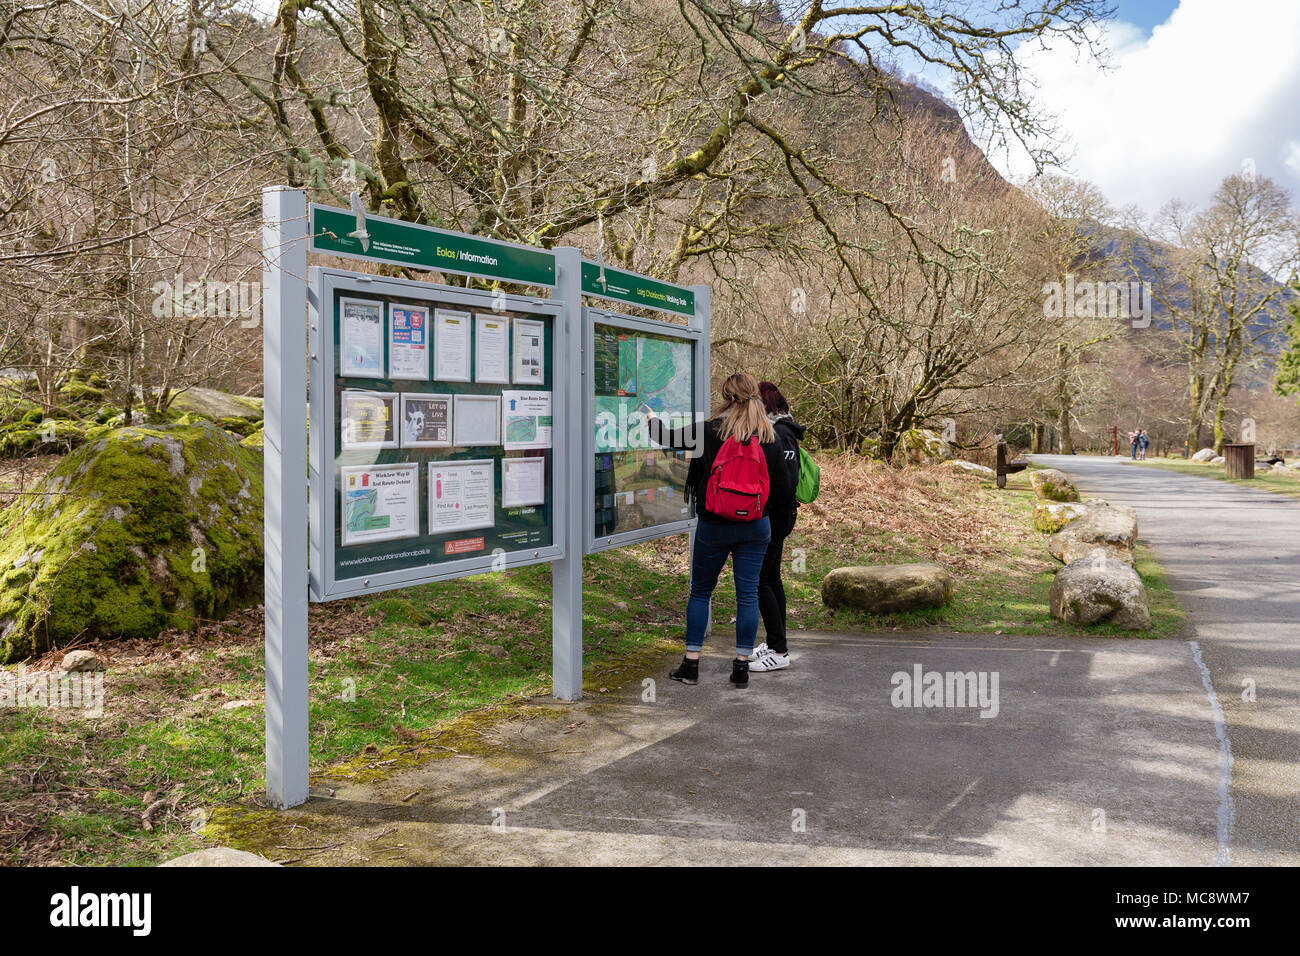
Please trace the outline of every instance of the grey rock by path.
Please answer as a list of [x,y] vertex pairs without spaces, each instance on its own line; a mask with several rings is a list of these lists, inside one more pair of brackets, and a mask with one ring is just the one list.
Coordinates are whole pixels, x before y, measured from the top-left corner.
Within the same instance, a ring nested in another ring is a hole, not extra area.
[[1061,530],[1068,524],[1086,514],[1091,505],[1077,502],[1056,502],[1039,500],[1035,502],[1034,523],[1038,531],[1048,534],[1053,534]]
[[255,854],[227,847],[214,847],[192,852],[165,862],[158,865],[162,867],[278,867],[282,865]]
[[1218,456],[1213,448],[1202,448],[1191,456],[1191,460],[1199,462],[1209,462]]
[[1125,563],[1110,559],[1105,551],[1098,551],[1064,566],[1056,573],[1050,593],[1050,609],[1053,616],[1068,623],[1083,625],[1111,622],[1125,630],[1144,630],[1150,628],[1150,617],[1145,586],[1135,571]]
[[995,470],[989,467],[968,461],[954,459],[947,463],[955,469],[984,478],[993,479],[997,478]]
[[913,564],[848,567],[832,570],[823,581],[822,594],[824,603],[831,608],[849,607],[874,613],[889,613],[944,606],[952,597],[952,580],[947,570],[937,564],[915,563]]
[[1209,460],[1209,464],[1214,465],[1220,465],[1225,464],[1225,458],[1222,456],[1217,456]]
[[1061,502],[1075,502],[1079,500],[1078,492],[1067,476],[1061,471],[1054,469],[1033,470],[1030,474],[1031,486],[1039,499]]
[[1136,544],[1138,532],[1136,515],[1133,509],[1123,506],[1089,506],[1083,516],[1071,522],[1047,540],[1049,553],[1064,564],[1070,564],[1101,549],[1113,560],[1132,566],[1134,562],[1133,550]]

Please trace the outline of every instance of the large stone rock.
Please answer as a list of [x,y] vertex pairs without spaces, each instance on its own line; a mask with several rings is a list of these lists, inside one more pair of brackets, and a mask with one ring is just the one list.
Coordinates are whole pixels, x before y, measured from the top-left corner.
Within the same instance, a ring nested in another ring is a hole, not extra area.
[[1217,456],[1209,460],[1209,464],[1214,465],[1221,465],[1225,464],[1226,459],[1222,456]]
[[1124,506],[1089,505],[1082,516],[1071,522],[1048,539],[1048,551],[1058,560],[1065,564],[1069,564],[1101,549],[1113,560],[1132,566],[1138,531],[1136,515],[1132,509]]
[[195,851],[159,864],[160,867],[278,867],[282,865],[252,853],[227,847],[214,847]]
[[929,429],[919,428],[905,431],[900,435],[897,448],[899,453],[912,463],[936,462],[950,458],[953,448],[941,435]]
[[212,423],[201,421],[190,425],[140,426],[117,429],[69,454],[28,496],[0,515],[0,661],[13,661],[80,639],[152,637],[167,628],[191,628],[198,618],[215,618],[234,605],[259,597],[262,583],[262,458]]
[[1109,622],[1125,630],[1146,630],[1151,626],[1149,609],[1145,587],[1137,573],[1125,563],[1110,560],[1105,551],[1099,551],[1068,564],[1056,572],[1050,594],[1050,609],[1053,616],[1068,623],[1086,625]]
[[60,666],[61,670],[68,673],[86,671],[95,671],[104,669],[104,662],[93,651],[82,649],[69,651],[62,659]]
[[1053,534],[1059,531],[1069,523],[1081,517],[1087,512],[1089,505],[1076,502],[1057,502],[1040,500],[1035,502],[1034,523],[1037,530],[1047,534]]
[[947,462],[948,465],[957,470],[983,478],[992,479],[996,479],[996,471],[992,468],[976,463],[954,459]]
[[822,594],[824,603],[831,608],[849,607],[874,613],[890,613],[943,606],[952,597],[952,579],[946,569],[936,564],[917,563],[912,564],[850,567],[839,568],[830,572],[823,581]]
[[1218,456],[1213,448],[1202,448],[1191,456],[1192,461],[1209,463]]
[[218,420],[224,418],[235,418],[255,421],[263,418],[263,399],[240,396],[210,388],[194,387],[178,393],[172,401],[172,407],[179,412],[192,412],[212,420]]
[[1065,474],[1057,469],[1043,469],[1031,471],[1030,476],[1031,485],[1039,499],[1061,502],[1077,502],[1079,498],[1078,492]]

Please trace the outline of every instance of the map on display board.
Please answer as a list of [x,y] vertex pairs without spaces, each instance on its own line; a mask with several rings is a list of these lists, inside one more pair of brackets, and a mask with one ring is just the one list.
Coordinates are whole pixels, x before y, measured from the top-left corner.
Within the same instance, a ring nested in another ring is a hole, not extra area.
[[684,492],[688,462],[684,454],[651,444],[644,422],[646,407],[670,427],[681,427],[694,421],[694,387],[693,342],[596,324],[593,341],[595,458],[595,533],[597,537],[646,528],[691,517],[691,509]]

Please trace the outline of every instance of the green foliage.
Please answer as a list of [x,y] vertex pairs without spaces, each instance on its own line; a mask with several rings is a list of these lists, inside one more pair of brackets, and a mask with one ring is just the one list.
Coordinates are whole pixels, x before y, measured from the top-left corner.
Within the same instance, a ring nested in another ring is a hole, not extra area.
[[[1284,396],[1295,396],[1300,403],[1300,299],[1292,303],[1288,308],[1293,317],[1287,325],[1288,342],[1278,359],[1274,387],[1276,392]],[[1300,281],[1292,287],[1300,295]]]

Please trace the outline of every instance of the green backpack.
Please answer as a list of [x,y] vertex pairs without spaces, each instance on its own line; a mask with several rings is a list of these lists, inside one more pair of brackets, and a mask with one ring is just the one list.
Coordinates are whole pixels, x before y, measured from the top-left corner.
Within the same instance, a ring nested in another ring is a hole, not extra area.
[[820,482],[820,468],[806,449],[800,446],[799,453],[799,476],[795,491],[795,497],[800,503],[807,504],[815,501],[819,494]]

